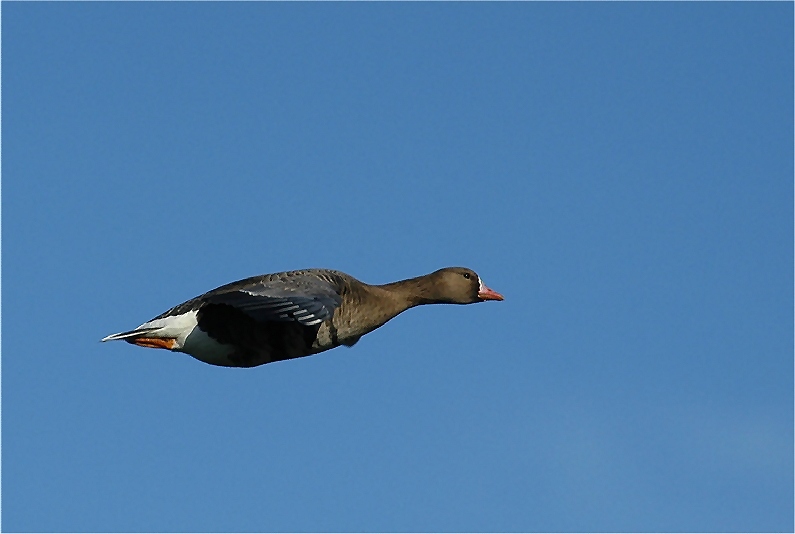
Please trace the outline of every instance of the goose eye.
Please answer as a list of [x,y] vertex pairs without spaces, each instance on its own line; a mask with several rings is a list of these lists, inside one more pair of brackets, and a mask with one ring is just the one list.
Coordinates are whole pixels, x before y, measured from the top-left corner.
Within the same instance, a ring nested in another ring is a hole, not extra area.
[[469,279],[471,278],[471,275],[468,273],[463,273],[464,278]]

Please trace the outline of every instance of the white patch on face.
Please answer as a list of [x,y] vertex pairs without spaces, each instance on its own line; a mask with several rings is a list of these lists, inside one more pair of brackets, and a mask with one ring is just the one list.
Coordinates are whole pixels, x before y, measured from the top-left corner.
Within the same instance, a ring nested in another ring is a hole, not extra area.
[[485,287],[486,287],[483,281],[479,277],[479,294],[481,291],[482,293]]

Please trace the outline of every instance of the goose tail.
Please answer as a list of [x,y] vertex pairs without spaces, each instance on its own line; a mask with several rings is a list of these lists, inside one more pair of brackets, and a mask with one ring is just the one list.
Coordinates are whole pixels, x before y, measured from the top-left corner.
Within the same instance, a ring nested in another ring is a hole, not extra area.
[[145,337],[149,334],[161,329],[160,327],[150,327],[148,328],[140,328],[129,331],[109,335],[101,339],[100,342],[105,342],[115,340],[127,340],[131,342],[136,338]]

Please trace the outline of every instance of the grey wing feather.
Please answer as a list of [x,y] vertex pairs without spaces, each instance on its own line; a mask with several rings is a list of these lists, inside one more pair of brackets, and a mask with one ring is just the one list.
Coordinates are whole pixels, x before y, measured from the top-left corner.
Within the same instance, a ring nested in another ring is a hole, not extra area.
[[207,294],[203,300],[209,303],[231,305],[258,321],[296,321],[307,326],[316,325],[331,317],[342,301],[336,287],[328,282],[311,276],[304,276],[287,279],[266,280],[236,290]]

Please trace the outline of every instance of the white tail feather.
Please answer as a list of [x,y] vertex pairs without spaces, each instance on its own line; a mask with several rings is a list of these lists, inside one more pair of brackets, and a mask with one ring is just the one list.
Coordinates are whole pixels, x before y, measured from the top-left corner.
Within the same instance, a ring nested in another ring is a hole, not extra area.
[[147,328],[145,329],[138,329],[126,332],[118,333],[107,336],[100,341],[103,342],[114,340],[121,340],[130,338],[139,337],[160,330],[160,328]]
[[179,347],[197,325],[197,311],[190,311],[183,314],[175,316],[169,316],[151,320],[139,326],[134,330],[113,334],[106,337],[101,340],[102,342],[114,340],[123,340],[138,337],[144,337],[148,336],[166,339],[168,338],[177,339]]

